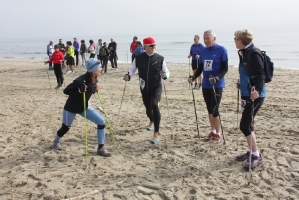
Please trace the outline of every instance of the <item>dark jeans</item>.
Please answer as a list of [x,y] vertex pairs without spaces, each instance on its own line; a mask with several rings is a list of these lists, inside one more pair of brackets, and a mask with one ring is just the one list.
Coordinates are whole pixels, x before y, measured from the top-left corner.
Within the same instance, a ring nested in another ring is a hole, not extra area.
[[103,64],[103,57],[99,55],[97,55],[97,58],[100,62],[102,66]]
[[61,64],[54,64],[54,71],[57,81],[58,85],[62,86],[64,80],[62,70]]
[[154,123],[155,134],[159,132],[159,126],[161,118],[161,116],[159,108],[159,103],[161,99],[162,87],[163,86],[160,86],[155,89],[149,92],[141,90],[142,98],[144,104],[146,108],[146,113],[151,122],[155,122]]
[[117,56],[116,52],[111,52],[110,59],[112,69],[113,68],[117,68]]
[[133,63],[135,56],[136,55],[132,53],[131,60],[132,58],[132,63]]
[[78,65],[79,59],[79,51],[74,50],[76,51],[74,52],[75,54],[75,59],[76,57],[75,61],[76,59],[76,65]]
[[107,72],[107,66],[108,60],[108,56],[104,56],[106,57],[102,57],[102,63],[103,61],[102,67],[105,73]]

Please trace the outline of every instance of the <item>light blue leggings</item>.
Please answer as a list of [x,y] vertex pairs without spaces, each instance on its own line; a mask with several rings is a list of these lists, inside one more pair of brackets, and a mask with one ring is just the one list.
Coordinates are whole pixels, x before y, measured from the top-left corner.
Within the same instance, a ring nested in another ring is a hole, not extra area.
[[[91,121],[95,123],[97,125],[105,125],[105,121],[103,117],[101,116],[99,112],[98,112],[90,106],[86,109],[86,118]],[[67,126],[71,126],[72,123],[76,116],[76,113],[68,112],[70,111],[63,110],[63,124],[65,124]],[[98,129],[97,127],[97,132],[98,144],[104,144],[105,138],[105,128],[101,129]],[[83,112],[78,114],[82,116],[83,118],[84,116],[84,112]]]

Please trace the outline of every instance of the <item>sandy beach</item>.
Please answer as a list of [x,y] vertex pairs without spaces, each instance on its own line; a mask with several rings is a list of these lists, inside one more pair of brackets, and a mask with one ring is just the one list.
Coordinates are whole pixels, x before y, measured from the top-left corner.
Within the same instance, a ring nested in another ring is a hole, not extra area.
[[[96,127],[92,122],[88,122],[89,158],[87,163],[85,156],[84,117],[77,116],[70,130],[62,139],[64,149],[60,151],[52,150],[53,139],[62,122],[62,110],[67,97],[61,90],[54,90],[57,84],[54,72],[48,70],[42,61],[30,60],[0,59],[1,96],[0,121],[0,199],[89,199],[122,200],[143,199],[147,200],[232,199],[299,199],[299,74],[299,70],[276,69],[273,81],[267,85],[267,97],[256,118],[255,124],[258,146],[265,162],[252,172],[251,185],[248,187],[248,173],[243,167],[243,163],[235,161],[235,156],[246,151],[246,142],[242,132],[236,130],[237,112],[237,91],[234,84],[238,76],[237,68],[230,67],[226,79],[226,85],[220,107],[220,111],[226,144],[215,144],[203,142],[202,138],[210,132],[206,110],[201,91],[194,89],[200,137],[198,139],[192,94],[187,83],[188,65],[168,65],[171,74],[166,83],[167,95],[173,126],[170,125],[164,90],[160,104],[162,141],[157,145],[152,145],[149,141],[154,133],[144,130],[148,122],[139,90],[137,74],[127,84],[116,134],[116,139],[119,145],[120,153],[115,147],[108,128],[105,147],[112,153],[112,157],[104,158],[96,155],[97,141],[95,131]],[[110,70],[99,78],[100,93],[107,116],[106,120],[114,126],[116,121],[124,86],[123,76],[131,65],[120,63],[118,71]],[[75,68],[75,74],[65,75],[66,85],[86,71],[83,67]],[[91,104],[95,109],[102,110],[97,95],[92,95]],[[237,136],[239,140],[239,146],[237,151]],[[51,89],[47,73],[49,73]]]

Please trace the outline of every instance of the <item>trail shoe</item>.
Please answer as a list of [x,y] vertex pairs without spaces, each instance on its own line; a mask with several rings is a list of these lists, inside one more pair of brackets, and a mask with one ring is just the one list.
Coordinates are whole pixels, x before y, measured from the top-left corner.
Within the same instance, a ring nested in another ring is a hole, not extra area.
[[109,157],[111,154],[103,147],[99,149],[98,147],[97,151],[97,155],[99,155],[105,157]]
[[244,161],[249,158],[250,154],[250,152],[248,151],[244,154],[242,154],[238,156],[236,156],[236,160],[239,161]]
[[53,149],[60,150],[62,150],[62,147],[61,142],[56,142],[54,139],[53,145]]
[[160,140],[160,135],[156,133],[153,135],[153,139],[151,141],[152,144],[157,144]]
[[146,130],[151,131],[154,129],[154,123],[152,122],[151,121],[147,127],[146,125]]
[[214,133],[214,137],[213,142],[214,144],[222,142],[221,141],[221,135],[215,134]]
[[204,138],[204,141],[207,142],[214,139],[214,135],[216,135],[212,132],[210,132],[209,135]]
[[[264,161],[263,160],[261,153],[260,155],[259,153],[259,157],[256,156],[252,154],[251,159],[251,168],[255,168]],[[248,159],[248,163],[247,161],[244,165],[244,167],[249,169],[249,163],[250,165],[249,161],[249,157]]]

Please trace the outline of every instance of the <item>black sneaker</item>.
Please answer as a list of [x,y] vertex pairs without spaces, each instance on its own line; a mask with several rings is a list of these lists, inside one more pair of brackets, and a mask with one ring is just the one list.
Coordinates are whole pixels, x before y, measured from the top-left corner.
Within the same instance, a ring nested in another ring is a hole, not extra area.
[[110,153],[103,147],[99,149],[97,149],[97,155],[99,155],[105,157],[109,157],[110,155]]
[[236,160],[239,161],[243,161],[249,158],[250,154],[250,152],[248,151],[244,154],[242,154],[238,156],[236,156]]
[[[263,159],[261,154],[258,155],[260,156],[256,156],[252,154],[251,159],[251,168],[255,168],[264,161],[263,160]],[[244,167],[249,169],[250,162],[249,161],[245,163],[244,166]]]

